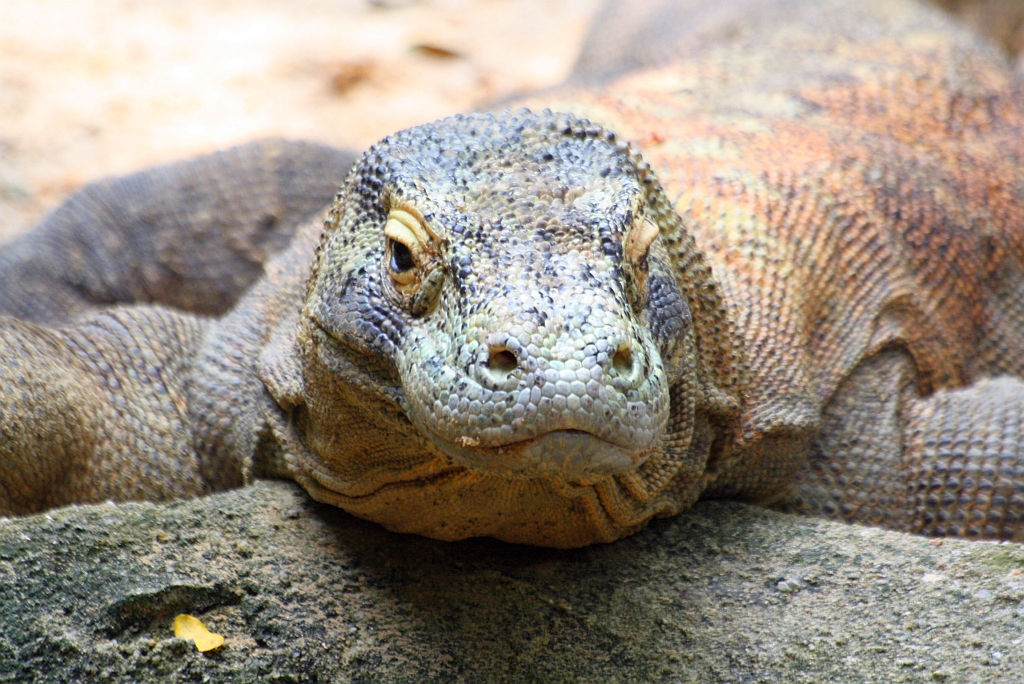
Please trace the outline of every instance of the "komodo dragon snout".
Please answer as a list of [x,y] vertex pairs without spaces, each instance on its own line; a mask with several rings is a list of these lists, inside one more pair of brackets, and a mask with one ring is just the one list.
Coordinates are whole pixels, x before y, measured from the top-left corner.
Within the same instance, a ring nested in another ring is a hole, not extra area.
[[456,465],[508,477],[544,477],[581,481],[634,470],[655,450],[669,416],[669,382],[680,369],[666,365],[688,328],[689,310],[657,244],[658,228],[646,212],[646,192],[627,147],[601,130],[562,115],[519,113],[496,118],[486,114],[458,117],[398,133],[371,149],[350,176],[328,223],[306,307],[308,324],[321,332],[319,352],[389,367],[397,402],[408,421]]

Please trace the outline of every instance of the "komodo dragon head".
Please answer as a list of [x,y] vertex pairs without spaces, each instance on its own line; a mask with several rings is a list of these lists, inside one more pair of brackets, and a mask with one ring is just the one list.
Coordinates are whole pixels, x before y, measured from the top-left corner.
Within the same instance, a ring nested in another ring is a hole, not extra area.
[[707,443],[694,447],[695,403],[708,392],[693,327],[693,311],[713,295],[710,277],[649,168],[611,133],[570,115],[519,113],[459,116],[397,133],[370,149],[349,176],[334,205],[319,246],[299,327],[297,356],[302,375],[304,404],[293,411],[288,450],[291,474],[316,497],[397,530],[448,539],[487,535],[518,542],[569,547],[613,539],[635,531],[654,515],[672,513],[685,504],[707,456]]

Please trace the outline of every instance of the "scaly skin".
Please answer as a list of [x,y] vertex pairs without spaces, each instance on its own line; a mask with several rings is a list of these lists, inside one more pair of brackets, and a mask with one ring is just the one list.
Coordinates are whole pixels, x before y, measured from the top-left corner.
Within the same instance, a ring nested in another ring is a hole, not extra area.
[[[565,547],[614,540],[706,497],[726,497],[927,534],[1024,539],[1024,381],[1024,230],[1024,92],[1012,72],[984,47],[921,7],[890,2],[781,2],[786,13],[707,42],[671,34],[642,69],[596,85],[583,67],[569,86],[526,100],[533,111],[458,117],[400,132],[370,149],[351,171],[324,222],[307,223],[231,311],[216,321],[158,307],[134,306],[90,314],[59,330],[0,318],[0,419],[0,508],[18,514],[74,501],[185,496],[242,484],[261,474],[292,476],[313,496],[394,529],[446,539],[488,535],[511,541]],[[152,251],[138,250],[139,273],[151,273]],[[21,296],[16,309],[32,319],[32,301]],[[75,263],[74,248],[47,257]],[[198,258],[191,266],[201,275],[214,267]],[[32,255],[8,261],[30,270]]]

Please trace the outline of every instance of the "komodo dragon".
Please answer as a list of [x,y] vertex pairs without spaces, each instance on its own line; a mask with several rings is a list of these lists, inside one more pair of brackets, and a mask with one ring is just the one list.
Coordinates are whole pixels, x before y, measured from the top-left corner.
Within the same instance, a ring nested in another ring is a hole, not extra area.
[[929,8],[895,0],[750,0],[698,10],[695,3],[627,3],[643,29],[627,33],[608,9],[568,85],[521,100],[532,109],[453,117],[393,134],[360,157],[331,205],[332,188],[352,161],[346,154],[310,144],[266,142],[87,187],[0,256],[0,392],[0,511],[19,515],[73,502],[187,497],[243,484],[259,476],[291,476],[313,496],[392,529],[452,540],[483,534],[514,542],[565,547],[612,541],[707,497],[725,497],[930,535],[1024,540],[1024,88],[997,53]]

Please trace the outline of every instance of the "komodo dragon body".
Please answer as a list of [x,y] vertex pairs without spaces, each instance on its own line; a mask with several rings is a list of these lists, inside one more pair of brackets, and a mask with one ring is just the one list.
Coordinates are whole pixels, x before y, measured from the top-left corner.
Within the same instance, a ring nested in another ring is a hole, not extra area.
[[701,28],[698,13],[669,21],[649,15],[663,35],[616,62],[608,57],[628,42],[614,21],[567,85],[526,99],[531,110],[459,116],[397,133],[373,147],[355,164],[330,208],[320,211],[351,158],[322,146],[263,142],[85,189],[31,234],[0,252],[0,309],[14,315],[0,320],[0,511],[26,513],[72,502],[176,498],[241,485],[260,475],[294,477],[312,496],[394,529],[450,540],[485,534],[515,542],[567,547],[614,540],[707,497],[730,497],[820,515],[935,535],[1024,539],[1024,90],[995,52],[924,7],[889,1],[738,3],[753,19]]

